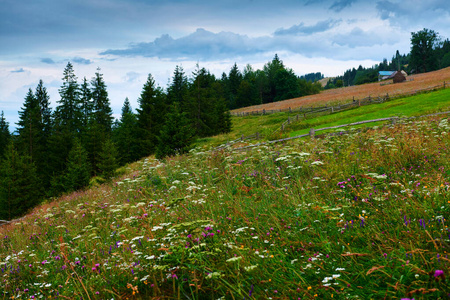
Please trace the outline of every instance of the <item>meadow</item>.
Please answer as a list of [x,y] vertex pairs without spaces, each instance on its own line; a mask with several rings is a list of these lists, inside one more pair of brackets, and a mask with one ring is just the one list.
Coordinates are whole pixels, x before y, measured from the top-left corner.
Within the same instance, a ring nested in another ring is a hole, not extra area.
[[448,299],[450,295],[450,230],[447,225],[450,212],[450,125],[446,115],[404,121],[376,129],[366,128],[346,134],[254,147],[245,151],[230,151],[233,146],[220,151],[210,151],[206,143],[187,154],[160,161],[150,157],[127,166],[112,182],[47,201],[20,220],[0,228],[0,294],[2,299],[355,299]]

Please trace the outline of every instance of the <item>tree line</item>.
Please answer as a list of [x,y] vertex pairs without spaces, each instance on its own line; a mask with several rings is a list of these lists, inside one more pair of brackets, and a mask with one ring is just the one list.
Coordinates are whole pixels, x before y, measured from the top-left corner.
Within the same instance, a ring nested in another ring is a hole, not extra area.
[[319,93],[322,89],[320,83],[312,81],[310,75],[306,78],[297,76],[292,69],[285,66],[282,60],[275,54],[274,58],[265,64],[262,70],[253,70],[252,66],[247,64],[242,73],[235,63],[228,74],[224,73],[222,75],[221,82],[224,88],[225,96],[228,108],[231,109],[280,101],[293,98]]
[[204,137],[229,132],[231,128],[231,121],[225,97],[224,86],[207,69],[198,67],[189,78],[180,66],[176,67],[171,82],[166,91],[156,85],[150,73],[138,100],[139,107],[134,112],[127,97],[124,102],[120,119],[114,120],[105,82],[99,68],[91,80],[85,78],[79,83],[72,65],[69,61],[63,72],[62,84],[59,90],[60,97],[54,110],[50,106],[50,98],[41,79],[35,90],[29,89],[19,112],[19,119],[16,132],[12,134],[2,111],[0,117],[0,219],[11,219],[23,214],[46,198],[81,189],[95,182],[107,180],[113,176],[118,167],[152,154],[159,158],[186,152],[197,137]]
[[338,76],[328,82],[324,89],[338,88],[345,86],[358,85],[378,81],[378,71],[397,71],[404,70],[409,74],[420,73],[438,70],[450,66],[450,39],[443,40],[436,31],[424,28],[426,29],[411,33],[411,49],[409,53],[401,55],[398,50],[389,62],[385,57],[382,62],[366,69],[360,65],[357,69],[354,68],[346,70],[342,76]]

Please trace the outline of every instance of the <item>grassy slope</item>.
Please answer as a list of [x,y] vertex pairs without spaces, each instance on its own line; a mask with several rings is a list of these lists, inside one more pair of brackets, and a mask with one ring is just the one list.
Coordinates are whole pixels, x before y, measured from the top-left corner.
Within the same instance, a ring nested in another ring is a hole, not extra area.
[[[212,145],[217,146],[226,142],[237,139],[243,135],[246,136],[259,132],[264,138],[280,138],[284,136],[294,136],[308,133],[310,128],[318,128],[334,126],[368,120],[395,116],[402,117],[407,117],[427,114],[441,111],[450,110],[450,89],[446,89],[433,92],[420,94],[415,96],[397,99],[381,104],[373,104],[353,109],[319,117],[315,117],[295,123],[287,127],[283,135],[279,132],[277,136],[272,136],[272,133],[279,128],[284,121],[289,117],[293,118],[297,114],[285,112],[261,116],[255,115],[251,115],[243,117],[232,117],[233,128],[231,133],[223,135],[197,140],[197,146],[204,147],[208,147]],[[372,124],[357,126],[360,127],[365,127],[378,125],[378,123],[370,123]]]
[[[151,158],[131,165],[128,175],[116,179],[113,184],[71,194],[37,208],[20,222],[0,228],[0,261],[3,298],[22,297],[104,299],[148,298],[161,299],[279,299],[355,299],[388,298],[443,299],[450,293],[449,232],[447,224],[450,213],[450,125],[442,117],[376,130],[370,130],[345,136],[298,140],[282,145],[263,146],[246,152],[201,152],[197,149],[188,155],[169,159],[163,163]],[[437,94],[439,99],[446,98],[448,94]],[[257,125],[241,124],[251,129]]]
[[[293,124],[288,130],[293,131],[289,134],[292,136],[308,133],[309,128],[315,128],[328,127],[352,123],[362,121],[396,116],[401,117],[408,117],[421,115],[450,110],[450,89],[434,92],[421,94],[415,96],[398,99],[392,101],[379,104],[374,104],[330,115],[314,118]],[[301,128],[305,128],[302,130],[297,130]],[[366,126],[374,126],[372,124]]]

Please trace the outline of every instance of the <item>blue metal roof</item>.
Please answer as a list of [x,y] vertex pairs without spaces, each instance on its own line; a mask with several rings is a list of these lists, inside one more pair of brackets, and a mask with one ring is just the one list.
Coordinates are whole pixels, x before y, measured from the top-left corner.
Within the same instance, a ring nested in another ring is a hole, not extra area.
[[389,76],[393,74],[394,73],[396,72],[394,71],[379,71],[379,75],[382,76]]

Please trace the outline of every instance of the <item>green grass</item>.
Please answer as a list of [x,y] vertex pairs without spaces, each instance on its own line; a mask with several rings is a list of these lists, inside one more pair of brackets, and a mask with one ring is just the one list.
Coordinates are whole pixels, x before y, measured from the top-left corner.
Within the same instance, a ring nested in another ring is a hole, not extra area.
[[[149,157],[130,166],[127,174],[114,179],[113,183],[73,193],[39,207],[26,217],[12,225],[0,227],[0,298],[5,299],[244,299],[447,299],[450,292],[450,231],[447,224],[450,213],[450,126],[446,115],[401,123],[375,130],[370,129],[341,136],[295,140],[287,143],[256,147],[246,151],[226,152],[207,152],[199,146],[188,154],[159,161]],[[243,122],[237,128],[254,128]],[[271,126],[267,120],[260,126]]]
[[[437,92],[426,93],[410,97],[402,98],[379,104],[372,104],[333,114],[305,120],[294,124],[287,129],[290,131],[290,136],[294,136],[308,133],[310,128],[316,128],[329,127],[369,120],[392,117],[396,116],[401,117],[408,117],[428,114],[441,111],[450,110],[450,89],[435,91]],[[379,123],[375,124],[370,124],[359,126],[360,127],[379,125]],[[346,130],[345,128],[340,130]]]

